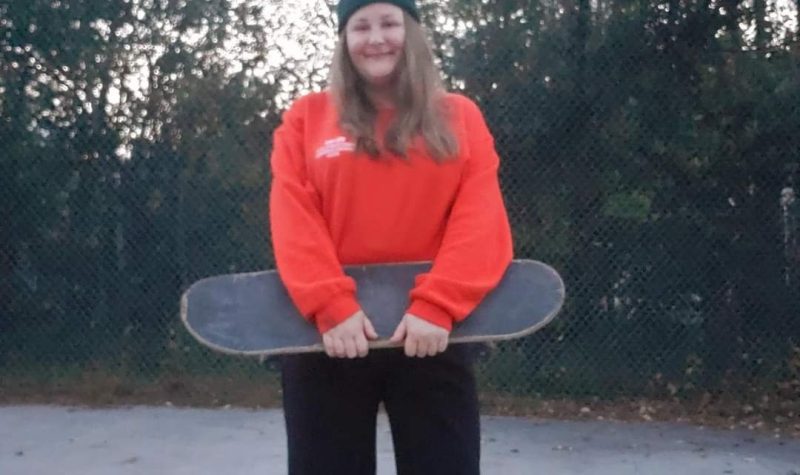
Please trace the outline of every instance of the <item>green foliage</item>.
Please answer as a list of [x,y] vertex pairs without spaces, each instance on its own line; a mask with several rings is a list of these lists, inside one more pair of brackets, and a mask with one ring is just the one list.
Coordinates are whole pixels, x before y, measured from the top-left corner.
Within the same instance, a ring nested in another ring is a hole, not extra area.
[[[795,368],[791,341],[800,341],[797,318],[799,265],[796,204],[782,208],[778,200],[783,187],[796,187],[800,145],[800,88],[797,49],[788,42],[797,35],[740,2],[558,2],[450,0],[420,2],[449,85],[480,102],[502,158],[501,179],[515,235],[515,254],[554,264],[566,277],[568,302],[560,318],[540,334],[497,350],[482,366],[484,382],[505,391],[576,395],[638,394],[651,388],[654,378],[672,388],[713,388],[732,379],[773,381]],[[180,292],[193,280],[212,274],[260,269],[272,265],[267,220],[269,140],[288,99],[306,89],[323,87],[333,28],[330,7],[320,0],[299,13],[259,1],[86,0],[9,2],[0,0],[0,288],[0,362],[24,369],[59,364],[74,367],[115,360],[130,371],[150,374],[177,365],[223,365],[183,341],[176,323]],[[755,38],[743,35],[738,23],[753,20]],[[286,47],[285,38],[298,39],[294,49]]]
[[610,195],[603,209],[603,214],[606,216],[629,220],[635,223],[640,224],[647,220],[651,211],[652,203],[652,199],[642,193],[636,192],[630,193],[616,193]]

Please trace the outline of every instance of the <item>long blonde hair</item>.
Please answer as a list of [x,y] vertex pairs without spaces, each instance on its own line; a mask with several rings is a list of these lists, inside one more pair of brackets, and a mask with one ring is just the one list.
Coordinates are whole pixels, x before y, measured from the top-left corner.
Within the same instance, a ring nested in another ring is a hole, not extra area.
[[[450,111],[446,110],[444,101],[445,91],[438,69],[435,64],[432,50],[422,26],[405,11],[405,43],[402,57],[398,63],[398,73],[394,93],[396,113],[386,132],[383,142],[386,149],[396,155],[404,157],[411,142],[415,137],[421,136],[431,156],[438,162],[453,158],[458,151],[458,143],[448,122]],[[374,127],[377,111],[367,95],[364,83],[349,57],[345,31],[341,31],[334,53],[330,76],[330,89],[339,112],[339,124],[342,129],[353,136],[356,142],[356,150],[365,152],[375,159],[380,155]]]

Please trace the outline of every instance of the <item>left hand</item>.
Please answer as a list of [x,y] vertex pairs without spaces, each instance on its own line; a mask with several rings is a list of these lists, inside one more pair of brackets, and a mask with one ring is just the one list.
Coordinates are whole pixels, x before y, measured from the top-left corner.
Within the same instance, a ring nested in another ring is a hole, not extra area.
[[389,341],[393,343],[399,343],[404,341],[405,354],[409,357],[416,357],[423,358],[427,356],[434,356],[445,351],[448,345],[449,331],[413,315],[406,313]]

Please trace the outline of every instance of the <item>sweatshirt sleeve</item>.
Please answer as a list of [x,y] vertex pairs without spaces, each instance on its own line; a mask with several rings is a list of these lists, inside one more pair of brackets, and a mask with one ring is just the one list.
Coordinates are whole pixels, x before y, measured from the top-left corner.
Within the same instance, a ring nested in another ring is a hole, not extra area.
[[448,219],[442,243],[429,272],[419,275],[411,292],[409,313],[451,331],[453,322],[462,321],[500,281],[513,257],[513,250],[510,226],[498,179],[499,158],[494,147],[494,141],[479,109],[472,101],[464,99],[467,157],[460,185]]
[[282,123],[274,133],[271,159],[270,220],[271,235],[276,264],[279,275],[296,307],[304,317],[315,323],[320,333],[325,333],[359,310],[354,280],[344,274],[326,224],[320,210],[321,203],[320,196],[307,178],[304,153],[304,125],[306,102],[301,98],[284,114]]

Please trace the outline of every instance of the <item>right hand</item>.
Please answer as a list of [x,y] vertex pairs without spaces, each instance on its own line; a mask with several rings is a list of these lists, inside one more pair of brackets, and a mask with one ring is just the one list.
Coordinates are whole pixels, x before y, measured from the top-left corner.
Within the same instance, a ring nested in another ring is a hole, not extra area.
[[329,357],[336,358],[349,358],[364,357],[369,353],[368,340],[374,340],[378,338],[376,331],[364,312],[360,310],[346,320],[322,335],[325,350]]

